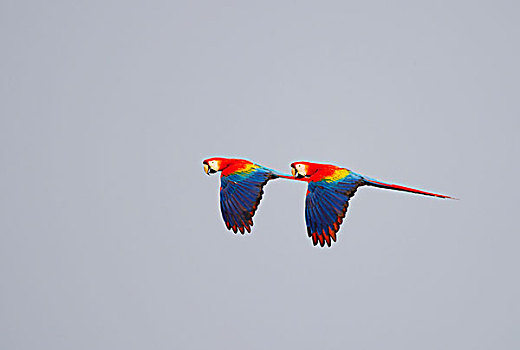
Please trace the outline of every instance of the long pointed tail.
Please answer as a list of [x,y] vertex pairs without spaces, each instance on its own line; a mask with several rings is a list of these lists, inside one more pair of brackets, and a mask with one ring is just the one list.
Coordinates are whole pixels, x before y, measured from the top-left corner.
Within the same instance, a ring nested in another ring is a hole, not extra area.
[[279,173],[273,173],[272,175],[274,179],[278,178],[282,178],[290,180],[298,181],[309,182],[308,178],[296,178],[291,175]]
[[280,178],[282,178],[290,180],[299,181],[308,182],[308,179],[306,178],[301,178],[303,179],[296,178],[293,176],[289,174],[285,174],[275,170],[267,168],[270,172],[271,170],[271,175],[273,179]]
[[399,185],[382,182],[371,178],[363,177],[366,185],[381,188],[414,193],[424,195],[436,197],[446,199],[458,199],[446,195],[429,192],[417,189],[407,187]]

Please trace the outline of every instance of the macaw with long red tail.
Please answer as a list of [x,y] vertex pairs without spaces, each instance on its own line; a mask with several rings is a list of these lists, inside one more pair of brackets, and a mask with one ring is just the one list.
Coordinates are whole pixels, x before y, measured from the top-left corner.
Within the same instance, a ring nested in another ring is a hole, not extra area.
[[235,233],[239,231],[244,235],[244,231],[251,232],[251,226],[253,226],[253,218],[263,194],[263,188],[269,180],[279,178],[295,179],[291,176],[282,174],[244,159],[232,159],[215,157],[204,160],[203,163],[205,173],[209,175],[221,171],[220,202],[221,212],[227,228]]
[[294,177],[308,182],[308,190],[306,195],[305,216],[307,231],[315,246],[319,243],[323,247],[326,243],[330,248],[332,241],[336,242],[336,235],[348,209],[349,200],[353,197],[358,187],[366,185],[376,187],[408,192],[441,198],[456,199],[445,195],[428,192],[395,184],[387,183],[373,179],[334,165],[298,161],[291,164],[292,172]]

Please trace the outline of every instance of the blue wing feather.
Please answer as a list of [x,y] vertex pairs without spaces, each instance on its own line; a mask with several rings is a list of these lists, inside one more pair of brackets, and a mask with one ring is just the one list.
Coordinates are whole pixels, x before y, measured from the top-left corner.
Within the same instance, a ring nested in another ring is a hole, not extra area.
[[351,172],[346,176],[336,181],[330,181],[322,180],[308,183],[308,193],[306,199],[306,203],[305,218],[309,237],[311,237],[314,245],[320,244],[323,247],[326,243],[329,247],[332,241],[336,241],[336,234],[348,208],[348,202],[354,195],[358,187],[364,184],[363,179],[360,175]]
[[270,179],[278,177],[267,168],[259,167],[247,173],[236,173],[221,177],[221,187],[220,194],[221,212],[227,228],[236,233],[239,231],[244,234],[244,230],[250,232],[253,221],[252,219],[255,213],[263,194],[263,188]]

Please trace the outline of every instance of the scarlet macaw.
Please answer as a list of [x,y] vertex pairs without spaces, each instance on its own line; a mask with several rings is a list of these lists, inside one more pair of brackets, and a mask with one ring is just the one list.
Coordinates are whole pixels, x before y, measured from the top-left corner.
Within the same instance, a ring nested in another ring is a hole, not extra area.
[[291,163],[292,176],[308,182],[308,190],[306,196],[305,217],[308,235],[312,240],[315,247],[318,243],[323,247],[326,243],[330,248],[332,241],[336,241],[336,235],[347,211],[349,199],[353,197],[358,187],[366,185],[382,188],[408,192],[441,198],[456,199],[445,195],[427,192],[420,190],[383,182],[357,174],[345,168],[327,164],[320,164],[302,161]]
[[250,233],[253,225],[253,217],[261,199],[263,194],[263,187],[269,180],[281,177],[289,179],[295,179],[289,175],[285,175],[252,162],[244,159],[217,158],[204,159],[203,164],[205,173],[209,175],[221,171],[220,202],[221,211],[226,227],[236,233],[239,230],[243,235],[245,230]]

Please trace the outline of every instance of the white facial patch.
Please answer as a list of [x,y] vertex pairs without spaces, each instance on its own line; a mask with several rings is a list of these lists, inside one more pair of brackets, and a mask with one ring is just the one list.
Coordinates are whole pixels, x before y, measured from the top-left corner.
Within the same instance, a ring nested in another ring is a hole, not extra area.
[[296,169],[299,174],[303,176],[306,176],[306,167],[302,164],[296,164]]
[[208,162],[209,167],[214,170],[216,171],[220,170],[218,168],[218,162],[214,160]]

